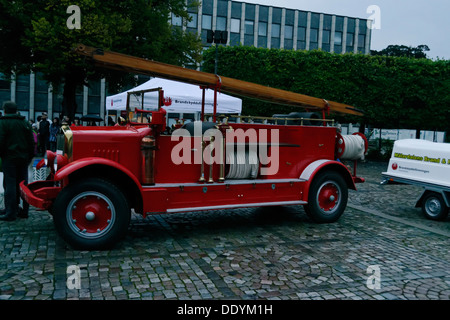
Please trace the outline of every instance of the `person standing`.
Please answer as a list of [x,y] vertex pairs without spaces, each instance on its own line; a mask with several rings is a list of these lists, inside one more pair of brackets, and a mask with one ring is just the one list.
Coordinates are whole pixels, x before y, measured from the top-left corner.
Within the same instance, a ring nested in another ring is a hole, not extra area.
[[34,140],[34,154],[37,155],[38,153],[39,134],[38,133],[37,124],[35,123],[33,123],[31,127],[32,127],[32,132]]
[[48,119],[48,116],[46,112],[44,112],[43,111],[41,120],[39,123],[39,129],[40,149],[40,155],[44,155],[46,151],[50,149],[49,141],[50,135],[50,127],[51,123]]
[[57,136],[58,133],[60,129],[59,119],[60,118],[56,117],[53,119],[53,123],[50,126],[50,134],[49,138],[50,148],[51,151],[56,152]]
[[0,220],[9,221],[15,220],[17,216],[27,218],[29,206],[25,201],[23,209],[19,212],[20,193],[19,185],[23,180],[27,184],[28,176],[28,166],[34,155],[34,141],[31,127],[24,117],[17,114],[17,106],[13,101],[8,101],[3,103],[3,108],[5,115],[0,118],[0,156],[2,160],[2,166],[4,177],[3,185],[4,187],[5,213],[0,216]]

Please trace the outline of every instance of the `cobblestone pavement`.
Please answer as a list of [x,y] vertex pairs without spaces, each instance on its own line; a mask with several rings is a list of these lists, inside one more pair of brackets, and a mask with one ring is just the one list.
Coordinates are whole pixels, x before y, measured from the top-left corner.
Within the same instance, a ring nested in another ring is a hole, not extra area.
[[[153,299],[278,299],[282,300],[299,299],[450,299],[449,241],[450,233],[449,219],[443,222],[428,221],[414,205],[421,192],[421,188],[408,186],[380,186],[381,174],[387,167],[386,163],[367,162],[359,165],[359,175],[366,178],[367,182],[358,186],[358,192],[350,191],[348,208],[338,223],[317,225],[309,220],[301,207],[259,208],[152,216],[145,219],[134,214],[127,238],[110,251],[73,251],[56,234],[51,217],[48,213],[35,210],[31,211],[29,219],[0,223],[0,300],[35,299]],[[68,280],[72,273],[67,268],[73,265],[79,268],[81,277],[80,289],[68,289]],[[378,270],[381,277],[379,283],[374,278]]]

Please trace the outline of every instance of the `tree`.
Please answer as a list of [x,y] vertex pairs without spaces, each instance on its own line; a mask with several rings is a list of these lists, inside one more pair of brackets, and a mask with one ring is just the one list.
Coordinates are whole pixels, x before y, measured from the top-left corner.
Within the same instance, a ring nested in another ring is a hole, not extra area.
[[421,58],[427,58],[426,52],[430,51],[430,48],[426,45],[419,45],[418,47],[414,47],[402,45],[389,45],[388,47],[380,51],[372,50],[371,53],[373,55],[387,56],[398,57],[404,57],[420,59]]
[[179,65],[200,62],[201,42],[197,35],[184,32],[180,27],[171,27],[169,21],[170,13],[182,17],[186,24],[189,18],[184,0],[130,0],[120,1],[80,0],[40,0],[34,1],[20,0],[16,1],[0,0],[0,42],[7,45],[0,55],[0,72],[10,76],[15,73],[43,72],[45,80],[53,84],[55,88],[64,84],[62,113],[73,119],[76,108],[75,92],[78,86],[87,85],[89,80],[106,77],[110,85],[114,88],[130,79],[130,75],[116,71],[98,70],[73,51],[77,44],[81,43],[91,46]]

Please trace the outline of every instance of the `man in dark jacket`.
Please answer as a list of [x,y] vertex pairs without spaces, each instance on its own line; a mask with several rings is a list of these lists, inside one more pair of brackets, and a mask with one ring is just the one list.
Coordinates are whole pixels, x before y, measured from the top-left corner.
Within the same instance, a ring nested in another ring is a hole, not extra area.
[[17,115],[17,106],[14,102],[8,101],[3,104],[4,116],[0,117],[0,156],[2,159],[2,166],[4,177],[4,187],[5,213],[0,216],[0,220],[9,221],[15,220],[17,216],[22,217],[28,217],[28,204],[24,201],[24,208],[19,212],[20,193],[19,185],[24,179],[26,183],[28,179],[28,166],[34,155],[34,140],[31,127],[24,117]]
[[44,112],[43,111],[41,120],[38,127],[39,129],[40,155],[44,155],[46,151],[50,149],[50,139],[49,141],[50,135],[50,127],[51,123],[48,119],[48,116],[46,112]]

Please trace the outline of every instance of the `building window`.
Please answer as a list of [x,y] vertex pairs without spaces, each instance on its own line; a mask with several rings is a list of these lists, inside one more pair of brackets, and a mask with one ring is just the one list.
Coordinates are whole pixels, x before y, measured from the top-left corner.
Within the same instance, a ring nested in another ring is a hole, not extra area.
[[306,29],[307,31],[306,27],[299,27],[298,30],[298,41],[306,41]]
[[312,13],[311,16],[311,28],[315,29],[319,29],[320,25],[320,14],[316,13]]
[[332,28],[332,16],[330,15],[324,15],[323,29],[326,30],[331,30]]
[[334,40],[334,44],[340,46],[342,45],[343,36],[342,32],[335,32]]
[[252,21],[246,20],[244,23],[244,34],[245,32],[244,41],[244,45],[249,46],[253,45],[254,43],[254,21]]
[[366,44],[367,26],[367,20],[361,20],[363,19],[359,20],[359,25],[358,44],[358,52],[362,53],[366,53],[365,46],[366,48]]
[[202,29],[209,30],[213,29],[212,28],[212,16],[210,15],[202,15]]
[[272,17],[272,22],[276,24],[281,24],[282,16],[282,9],[280,8],[273,8]]
[[261,36],[259,37],[258,38],[258,47],[261,48],[267,48],[267,37],[263,37]]
[[266,22],[267,24],[268,20],[268,7],[264,6],[260,6],[259,9],[259,21]]
[[284,49],[289,49],[287,50],[293,49],[293,40],[294,36],[293,31],[294,30],[292,25],[285,25],[284,39]]
[[336,20],[335,30],[339,32],[343,32],[344,20],[344,18],[340,16],[338,16],[337,15]]
[[253,35],[254,33],[254,21],[252,21],[246,20],[245,23],[245,34],[249,35]]
[[280,37],[281,25],[279,24],[272,24],[272,29],[271,36],[272,36],[271,43],[271,47],[274,48],[280,48]]
[[231,17],[234,18],[241,18],[242,4],[237,2],[232,1]]
[[363,49],[362,51],[364,51],[365,47],[365,40],[366,36],[362,34],[359,34],[358,37],[358,48]]
[[267,34],[268,26],[267,22],[262,22],[260,21],[258,25],[258,47],[267,48]]
[[226,17],[222,17],[218,16],[217,18],[216,25],[216,30],[225,31],[227,30],[227,19]]
[[175,26],[182,26],[182,18],[173,14],[172,15],[172,25]]
[[359,19],[359,34],[363,34],[366,35],[367,33],[367,20],[365,20],[361,19],[360,21]]
[[191,18],[189,22],[187,23],[187,27],[190,28],[196,29],[198,24],[198,14],[196,13],[189,13],[189,15]]
[[[4,74],[0,73],[0,101],[4,101],[9,100],[11,99],[10,88],[11,87],[10,84],[9,80],[6,78]],[[2,112],[4,111],[2,110],[1,110]]]
[[231,28],[230,41],[230,45],[236,45],[240,44],[240,25],[241,21],[238,19],[232,18],[231,21]]
[[286,10],[285,20],[285,24],[288,25],[294,25],[295,19],[295,11],[293,10]]
[[202,10],[203,14],[213,15],[213,0],[203,0],[202,3]]
[[312,43],[316,43],[318,42],[318,38],[319,30],[317,29],[311,29],[310,32],[310,42]]
[[35,88],[35,111],[39,111],[44,112],[48,110],[48,86],[49,88],[47,81],[43,80],[43,74],[41,73],[37,73],[36,75]]
[[248,20],[255,20],[255,10],[256,6],[253,4],[246,4],[245,7],[245,19]]
[[352,47],[354,44],[354,34],[352,33],[347,33],[347,37],[346,39],[347,43],[346,41],[348,47]]
[[293,38],[293,26],[289,25],[286,25],[285,28],[285,39],[292,40]]
[[226,17],[228,13],[228,1],[220,0],[219,0],[217,4],[217,15],[220,16],[224,16]]
[[299,14],[298,19],[298,23],[299,27],[305,27],[306,29],[307,25],[307,12],[300,11]]
[[238,19],[231,19],[231,32],[234,33],[240,33],[240,20]]
[[18,75],[16,78],[16,87],[17,93],[16,98],[16,102],[18,106],[18,110],[28,110],[30,106],[29,104],[30,92],[30,75],[28,74],[26,75]]
[[328,30],[323,30],[323,38],[322,43],[325,44],[330,44],[330,42],[331,32]]
[[281,25],[277,24],[272,24],[272,30],[271,34],[273,38],[280,38],[280,35]]
[[0,90],[10,90],[10,83],[9,81],[3,73],[0,73]]
[[[77,106],[76,113],[84,114],[84,86],[77,86],[76,95],[76,102]],[[53,109],[54,113],[56,111],[61,112],[62,110],[62,102],[60,105],[56,107],[54,105]]]
[[[55,114],[55,112],[57,113],[62,111],[63,92],[63,88],[59,86],[58,90],[53,89],[51,95],[52,93],[52,109]],[[80,95],[77,87],[77,92],[76,99],[77,107],[76,112],[79,113],[83,114],[83,95]],[[47,111],[47,109],[45,109],[41,111]]]
[[88,113],[92,114],[96,114],[100,112],[100,91],[100,81],[96,80],[98,81],[90,81],[89,83],[88,96]]
[[348,32],[350,33],[354,33],[356,28],[356,20],[352,18],[348,18],[347,27]]
[[297,49],[300,50],[305,50],[306,48],[306,27],[298,27],[297,44]]
[[258,35],[261,36],[267,36],[267,23],[265,22],[259,22],[258,29]]

